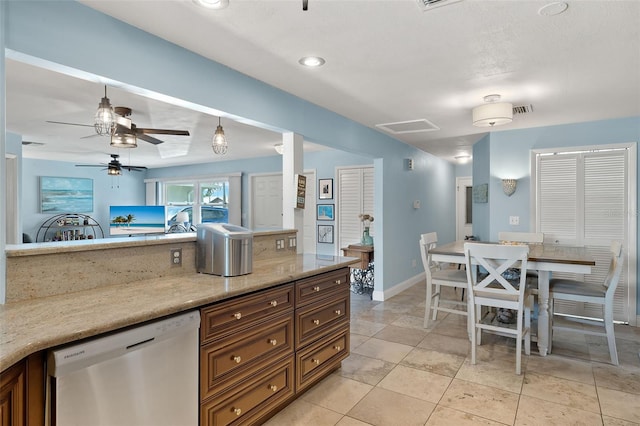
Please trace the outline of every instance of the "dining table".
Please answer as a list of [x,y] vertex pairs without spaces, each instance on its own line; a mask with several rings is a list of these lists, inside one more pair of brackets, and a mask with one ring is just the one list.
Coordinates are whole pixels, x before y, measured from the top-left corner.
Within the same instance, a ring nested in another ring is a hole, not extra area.
[[[549,307],[549,285],[551,274],[555,272],[563,272],[581,274],[590,274],[595,264],[595,259],[585,247],[560,245],[547,243],[541,244],[529,244],[529,251],[527,263],[527,270],[536,270],[538,274],[538,312],[537,345],[541,356],[546,356],[548,352],[551,326]],[[457,264],[465,264],[464,244],[471,241],[461,240],[441,245],[431,250],[432,260],[436,262],[443,262]]]

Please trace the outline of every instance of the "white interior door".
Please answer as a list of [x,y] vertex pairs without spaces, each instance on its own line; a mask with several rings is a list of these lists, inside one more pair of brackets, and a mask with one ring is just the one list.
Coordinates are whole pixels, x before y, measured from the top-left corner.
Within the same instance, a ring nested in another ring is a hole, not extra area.
[[[351,244],[355,244],[360,243],[363,231],[363,225],[359,218],[359,214],[369,214],[373,215],[374,199],[374,168],[370,166],[365,167],[351,167],[339,168],[337,171],[337,226],[338,230],[336,251]],[[374,237],[374,228],[370,227],[370,234]]]
[[251,177],[251,229],[282,228],[283,183],[282,173],[277,174],[261,175],[255,175]]
[[473,234],[472,223],[472,177],[458,177],[456,180],[456,240],[463,240],[465,236],[469,236]]

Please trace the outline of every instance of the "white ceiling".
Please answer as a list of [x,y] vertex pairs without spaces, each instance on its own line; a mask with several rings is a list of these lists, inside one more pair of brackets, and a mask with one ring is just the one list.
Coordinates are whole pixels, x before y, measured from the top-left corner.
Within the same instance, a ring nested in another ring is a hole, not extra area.
[[[483,103],[484,95],[496,93],[515,105],[533,105],[532,113],[514,116],[514,122],[494,129],[498,131],[640,115],[640,1],[569,0],[567,12],[556,16],[541,16],[537,11],[550,1],[505,1],[465,0],[423,12],[415,0],[309,0],[309,10],[302,11],[302,0],[229,0],[229,7],[222,10],[203,9],[190,0],[136,1],[80,0],[88,6],[372,128],[378,124],[425,119],[436,125],[440,130],[391,136],[448,160],[470,149],[486,130],[471,126],[471,109]],[[45,119],[90,124],[103,90],[99,84],[52,73],[9,60],[7,64],[7,128],[46,145],[25,147],[25,156],[74,160],[80,151],[101,138],[78,139],[91,134],[92,128],[46,124]],[[148,167],[267,155],[281,138],[277,133],[223,120],[231,148],[227,158],[212,155],[209,141],[218,118],[159,102],[109,87],[111,103],[133,108],[132,121],[139,126],[190,130],[192,137],[159,137],[167,142],[157,147],[142,141],[131,154],[131,162]],[[327,63],[316,70],[300,66],[297,59],[309,55],[321,55]],[[100,142],[102,155],[112,152],[106,143]],[[84,152],[84,161],[97,161]]]

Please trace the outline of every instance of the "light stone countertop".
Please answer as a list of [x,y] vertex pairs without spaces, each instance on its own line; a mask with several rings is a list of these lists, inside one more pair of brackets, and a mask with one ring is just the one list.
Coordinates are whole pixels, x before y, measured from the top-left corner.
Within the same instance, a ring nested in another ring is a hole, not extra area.
[[228,278],[205,274],[193,274],[144,280],[54,296],[0,305],[0,372],[32,353],[162,317],[203,306],[214,302],[348,266],[357,259],[347,257],[301,254],[275,259],[254,261],[252,274]]

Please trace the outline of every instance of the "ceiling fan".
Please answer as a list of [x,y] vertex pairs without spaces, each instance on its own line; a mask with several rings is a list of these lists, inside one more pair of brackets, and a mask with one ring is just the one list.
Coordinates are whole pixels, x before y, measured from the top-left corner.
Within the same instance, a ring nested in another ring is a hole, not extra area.
[[[132,112],[131,108],[119,106],[114,108],[117,124],[115,130],[114,135],[125,134],[135,135],[138,138],[155,145],[163,143],[163,141],[149,135],[152,134],[158,134],[184,136],[188,136],[190,135],[189,131],[183,130],[160,129],[146,128],[140,128],[135,125],[130,118],[129,118]],[[88,127],[94,127],[94,124],[85,124],[54,121],[47,120],[46,122],[55,124],[70,125]]]
[[109,154],[112,159],[109,163],[106,164],[104,163],[96,165],[80,164],[76,165],[76,167],[103,167],[107,170],[109,175],[121,175],[122,168],[129,171],[142,171],[147,169],[147,167],[141,166],[122,165],[118,160],[119,156],[118,154]]

